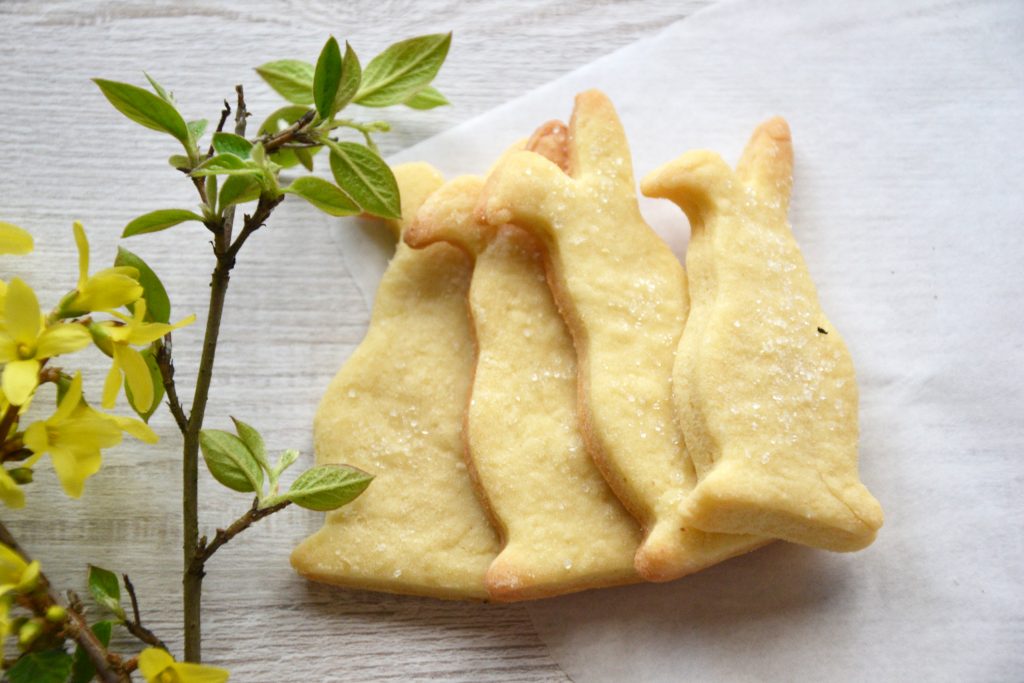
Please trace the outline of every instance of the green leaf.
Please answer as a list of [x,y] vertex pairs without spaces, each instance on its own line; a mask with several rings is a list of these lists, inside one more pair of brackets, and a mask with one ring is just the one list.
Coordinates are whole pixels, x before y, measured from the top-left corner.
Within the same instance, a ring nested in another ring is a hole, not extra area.
[[291,103],[302,105],[314,104],[313,91],[314,68],[311,64],[297,60],[285,59],[266,63],[256,68],[256,72],[279,94]]
[[342,58],[339,46],[335,38],[331,36],[324,45],[316,64],[313,83],[313,95],[316,108],[321,119],[326,120],[331,117],[333,104],[339,87],[342,70]]
[[186,145],[189,138],[188,126],[176,108],[156,95],[136,86],[102,79],[93,79],[110,103],[125,116],[150,129],[168,133]]
[[300,475],[291,486],[285,497],[301,507],[317,511],[327,511],[336,509],[352,501],[364,491],[373,479],[372,475],[353,467],[342,465],[323,465],[308,470]]
[[242,441],[236,436],[225,431],[209,429],[200,431],[200,444],[208,469],[217,481],[230,489],[241,492],[253,492],[262,495],[263,470]]
[[88,584],[89,590],[97,604],[107,609],[123,621],[125,614],[120,604],[120,586],[118,578],[113,572],[93,565],[89,565]]
[[349,104],[358,92],[361,81],[362,71],[358,58],[347,41],[345,53],[342,63],[341,76],[331,109],[331,117]]
[[143,288],[143,297],[146,302],[146,320],[162,323],[168,323],[170,319],[171,304],[165,288],[159,278],[143,259],[123,247],[119,247],[117,256],[114,263],[115,266],[130,266],[138,271],[138,282]]
[[174,169],[190,169],[192,164],[191,160],[187,156],[181,155],[173,155],[168,158],[168,162]]
[[330,165],[337,184],[365,211],[371,214],[385,218],[401,218],[399,187],[390,168],[376,153],[364,146],[349,142],[331,143]]
[[432,86],[429,86],[419,91],[404,102],[405,106],[409,107],[416,110],[427,110],[451,104],[442,93]]
[[206,160],[193,170],[191,175],[195,177],[201,177],[209,175],[244,175],[253,176],[262,174],[262,168],[248,160],[244,160],[234,154],[218,154]]
[[314,155],[320,148],[318,147],[312,150],[307,148],[290,150],[290,151],[294,152],[296,158],[303,166],[307,171],[314,171],[313,159]]
[[187,122],[187,127],[193,142],[196,143],[201,139],[209,123],[207,119],[200,119]]
[[313,176],[304,176],[297,179],[289,186],[284,191],[301,197],[326,213],[335,216],[345,216],[359,214],[360,208],[345,192],[335,185],[323,179]]
[[203,221],[203,217],[191,211],[180,209],[165,209],[151,212],[138,217],[131,221],[124,229],[122,234],[123,238],[146,233],[161,231],[187,221]]
[[142,420],[148,423],[150,418],[160,406],[165,392],[162,373],[157,362],[153,348],[149,347],[139,352],[147,366],[153,387],[153,397],[152,402],[148,409],[142,410],[136,405],[135,399],[129,385],[125,382],[125,393],[131,407]]
[[143,72],[145,77],[159,97],[173,106],[173,97],[152,77],[147,72]]
[[[79,645],[75,651],[69,683],[90,683],[96,675],[95,668],[84,649]],[[91,629],[105,647],[109,646],[113,624],[109,621],[95,622]]]
[[72,672],[72,657],[62,649],[58,648],[39,652],[30,652],[21,656],[15,664],[6,673],[5,680],[11,683],[65,683]]
[[271,473],[274,478],[278,477],[283,472],[291,466],[298,459],[300,454],[298,450],[292,449],[288,449],[283,452],[273,467]]
[[233,133],[223,132],[218,132],[213,134],[213,147],[218,154],[232,154],[240,158],[245,159],[249,158],[253,147],[252,143],[243,137]]
[[247,176],[230,176],[224,183],[220,191],[219,203],[221,211],[231,205],[243,203],[257,199],[261,191],[261,187],[258,181],[251,177]]
[[[259,135],[273,135],[294,123],[309,111],[308,107],[293,105],[288,105],[277,110],[270,114],[257,131]],[[271,157],[275,162],[287,169],[300,163],[297,153],[304,152],[315,154],[320,148],[316,147],[302,150],[280,149],[274,152]]]
[[264,441],[259,432],[252,426],[232,416],[231,418],[235,425],[237,434],[242,442],[264,470],[269,473],[270,467],[266,457],[266,453]]
[[439,71],[447,55],[451,40],[451,33],[422,36],[393,44],[371,61],[363,72],[361,88],[354,101],[358,104],[370,107],[381,107],[402,103],[430,84]]

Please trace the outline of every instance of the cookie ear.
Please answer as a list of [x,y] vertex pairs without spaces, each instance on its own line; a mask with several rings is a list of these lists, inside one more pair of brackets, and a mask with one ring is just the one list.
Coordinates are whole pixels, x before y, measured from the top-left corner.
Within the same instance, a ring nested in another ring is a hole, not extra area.
[[477,208],[479,218],[489,224],[498,226],[509,223],[529,225],[549,223],[550,219],[549,212],[545,210],[545,204],[550,201],[550,197],[568,190],[569,177],[557,165],[541,154],[528,151],[521,151],[509,155],[504,161],[493,170],[487,181]]
[[429,164],[422,162],[415,162],[398,165],[393,168],[393,172],[400,190],[401,200],[401,219],[385,221],[397,239],[401,239],[403,233],[412,223],[417,212],[428,196],[443,184],[443,176],[439,171]]
[[569,132],[568,128],[562,121],[552,120],[538,127],[525,145],[525,149],[535,152],[544,156],[560,167],[563,171],[568,172],[569,166],[569,151],[568,146]]
[[463,176],[450,181],[434,192],[420,208],[410,226],[406,230],[402,239],[412,248],[422,248],[441,241],[450,243],[464,250],[471,256],[478,254],[485,246],[493,229],[477,220],[475,211],[483,186],[483,180],[475,176]]
[[641,191],[645,196],[668,199],[682,208],[691,222],[699,221],[707,213],[721,208],[735,192],[735,174],[718,154],[710,151],[699,150],[689,152],[649,173],[641,183]]
[[635,193],[630,152],[624,129],[611,101],[605,94],[597,90],[590,90],[577,95],[569,129],[569,172],[572,177],[578,179],[597,176],[606,181],[610,181],[619,187],[628,189],[629,193]]
[[768,202],[779,206],[784,214],[787,210],[791,193],[793,166],[793,152],[790,130],[786,121],[780,117],[775,117],[762,123],[754,132],[746,147],[737,167],[737,175],[742,182],[755,189],[759,196]]

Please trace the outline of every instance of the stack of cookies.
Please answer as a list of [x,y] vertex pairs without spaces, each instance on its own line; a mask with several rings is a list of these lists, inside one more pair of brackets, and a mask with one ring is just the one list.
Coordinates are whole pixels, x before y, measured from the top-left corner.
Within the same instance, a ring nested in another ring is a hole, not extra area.
[[613,107],[602,92],[579,94],[570,124],[550,122],[504,154],[485,177],[461,177],[446,182],[426,163],[397,166],[403,218],[391,224],[399,244],[380,285],[367,336],[330,384],[314,423],[317,464],[347,463],[376,475],[372,486],[351,505],[328,514],[325,526],[295,549],[291,563],[305,577],[337,585],[455,599],[520,601],[615,584],[676,579],[778,539],[836,551],[854,551],[870,544],[882,522],[881,507],[859,480],[857,469],[857,386],[847,346],[824,314],[787,220],[793,161],[788,125],[777,118],[758,127],[735,170],[712,151],[690,152],[649,174],[640,185],[645,195],[669,199],[684,211],[692,229],[685,269],[640,215],[626,137]]

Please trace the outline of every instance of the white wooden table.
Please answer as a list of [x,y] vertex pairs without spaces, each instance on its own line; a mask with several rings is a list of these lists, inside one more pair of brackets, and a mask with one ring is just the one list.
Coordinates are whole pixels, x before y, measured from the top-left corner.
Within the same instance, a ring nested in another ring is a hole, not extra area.
[[[437,84],[455,105],[430,112],[386,111],[396,130],[381,139],[383,152],[393,152],[508,100],[586,62],[688,15],[713,0],[630,2],[426,2],[294,0],[235,2],[112,0],[35,2],[3,0],[0,9],[0,218],[30,228],[38,243],[33,257],[0,259],[0,277],[23,276],[36,287],[47,308],[77,277],[71,220],[83,220],[92,240],[94,269],[112,261],[119,233],[129,219],[148,210],[194,204],[190,186],[164,162],[176,149],[170,138],[143,130],[115,113],[88,79],[97,76],[142,83],[144,68],[173,91],[188,117],[214,119],[236,83],[244,83],[256,121],[283,103],[257,77],[251,67],[272,59],[291,57],[314,60],[328,33],[352,42],[364,62],[394,39],[454,29],[453,49]],[[546,681],[567,679],[548,655],[522,606],[467,605],[335,589],[305,582],[292,572],[287,561],[292,546],[322,523],[320,514],[289,509],[261,523],[221,551],[208,566],[204,598],[205,659],[230,668],[236,681],[330,681],[399,680]],[[325,384],[361,339],[369,314],[329,235],[330,221],[299,202],[289,201],[247,245],[231,283],[207,425],[225,428],[231,413],[261,428],[271,449],[300,448],[306,465],[311,462],[311,418]],[[86,562],[130,573],[140,593],[144,620],[176,649],[180,648],[180,437],[163,409],[152,424],[163,440],[154,448],[131,442],[109,452],[103,470],[89,482],[82,500],[66,500],[45,461],[40,467],[26,509],[1,515],[58,585],[84,591]],[[128,246],[153,264],[172,294],[175,319],[197,311],[199,324],[174,335],[180,390],[188,397],[198,355],[212,259],[204,228],[195,225],[130,240]],[[202,528],[206,533],[242,514],[250,499],[220,487],[203,471],[200,485]],[[84,364],[88,394],[98,398],[108,361],[97,352]]]

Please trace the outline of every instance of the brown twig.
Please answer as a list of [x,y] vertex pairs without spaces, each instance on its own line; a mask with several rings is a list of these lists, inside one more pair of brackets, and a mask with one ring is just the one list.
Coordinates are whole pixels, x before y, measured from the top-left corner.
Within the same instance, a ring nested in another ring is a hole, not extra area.
[[179,429],[183,435],[187,432],[188,420],[176,391],[176,385],[174,379],[174,370],[172,350],[172,337],[170,332],[165,336],[157,351],[155,359],[161,375],[169,409]]
[[[215,133],[219,133],[222,132],[227,119],[231,113],[231,106],[226,98],[223,102],[224,106],[221,112],[219,121],[216,128]],[[214,149],[212,139],[206,155],[208,157],[212,157],[214,153]]]
[[273,210],[284,200],[284,194],[274,198],[269,198],[261,195],[253,214],[244,216],[243,228],[234,242],[228,249],[225,255],[233,263],[238,252],[250,236],[257,230],[265,224]]
[[[129,683],[130,679],[127,672],[123,669],[121,656],[109,652],[92,631],[79,610],[69,607],[65,609],[68,617],[63,629],[65,634],[76,642],[88,656],[95,668],[97,677],[104,683]],[[45,573],[39,572],[39,585],[43,590],[34,596],[33,611],[37,614],[44,614],[52,606],[61,604]],[[31,562],[31,558],[20,545],[4,524],[0,521],[0,541],[22,557],[27,562]]]
[[274,151],[298,137],[302,134],[306,126],[311,123],[315,116],[315,111],[311,110],[306,113],[290,126],[273,135],[264,136],[262,140],[266,152],[270,153]]
[[134,586],[130,579],[128,573],[123,573],[122,577],[126,590],[129,596],[133,617],[130,619],[126,618],[124,624],[128,631],[139,640],[144,643],[164,650],[169,652],[169,649],[164,642],[149,629],[142,625],[138,602]]
[[202,576],[204,572],[205,564],[217,550],[253,524],[274,513],[288,506],[291,501],[284,501],[275,505],[262,509],[258,507],[258,500],[254,500],[249,510],[226,528],[218,528],[212,541],[208,543],[205,535],[199,542],[196,553],[189,571]]

